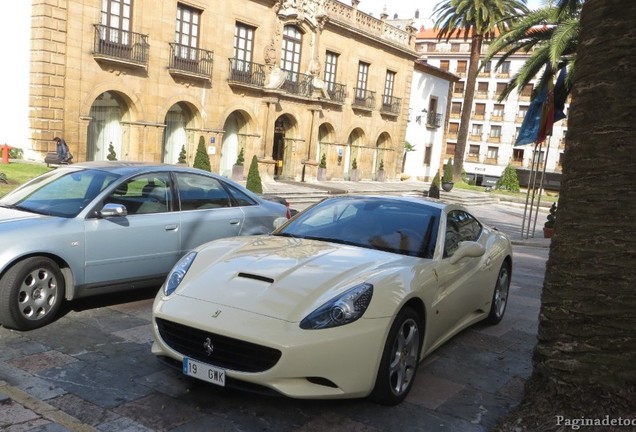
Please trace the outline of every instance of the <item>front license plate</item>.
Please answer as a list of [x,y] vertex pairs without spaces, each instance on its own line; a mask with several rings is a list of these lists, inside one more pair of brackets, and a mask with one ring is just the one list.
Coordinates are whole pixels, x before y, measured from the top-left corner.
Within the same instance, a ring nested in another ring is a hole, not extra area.
[[225,386],[225,379],[226,377],[225,370],[185,357],[184,356],[183,365],[183,373],[186,375],[221,386]]

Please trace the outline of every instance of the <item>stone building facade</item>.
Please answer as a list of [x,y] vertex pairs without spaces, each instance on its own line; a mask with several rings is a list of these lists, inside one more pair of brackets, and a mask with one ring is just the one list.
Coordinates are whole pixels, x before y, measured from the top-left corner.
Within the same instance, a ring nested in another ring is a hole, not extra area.
[[164,0],[32,0],[32,43],[30,81],[30,130],[32,151],[42,157],[54,148],[53,137],[63,135],[77,161],[106,159],[113,152],[117,159],[176,163],[183,148],[191,165],[200,139],[204,140],[213,171],[229,176],[242,148],[248,165],[254,154],[258,157],[261,175],[300,180],[315,180],[318,162],[324,153],[327,161],[327,179],[348,179],[355,158],[361,179],[374,179],[381,164],[389,178],[397,177],[401,168],[415,54],[415,29],[400,30],[388,24],[384,15],[379,20],[357,10],[358,0],[349,5],[335,0]]

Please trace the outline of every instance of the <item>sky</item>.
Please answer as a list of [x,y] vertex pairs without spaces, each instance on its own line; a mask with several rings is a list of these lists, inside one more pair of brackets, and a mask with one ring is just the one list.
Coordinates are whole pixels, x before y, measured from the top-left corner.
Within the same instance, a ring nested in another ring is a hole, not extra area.
[[[2,0],[0,4],[0,38],[3,42],[3,54],[6,62],[0,69],[0,93],[6,98],[0,115],[0,145],[5,144],[22,148],[28,148],[28,96],[31,1],[25,0],[12,1]],[[420,9],[420,19],[429,18],[438,0],[360,0],[359,10],[379,18],[385,9],[391,20],[397,12],[399,19],[413,18],[416,9]],[[528,0],[528,7],[533,8],[542,4],[546,0]],[[350,6],[351,0],[340,0]]]

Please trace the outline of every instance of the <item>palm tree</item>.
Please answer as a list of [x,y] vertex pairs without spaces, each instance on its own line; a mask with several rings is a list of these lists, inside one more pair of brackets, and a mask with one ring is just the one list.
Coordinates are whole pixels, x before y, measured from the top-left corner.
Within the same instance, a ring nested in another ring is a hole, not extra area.
[[491,39],[497,34],[507,30],[512,22],[529,11],[525,5],[526,0],[443,0],[435,6],[433,14],[436,18],[435,28],[439,40],[444,39],[448,42],[451,38],[463,36],[465,40],[471,39],[470,59],[467,74],[461,119],[454,156],[454,181],[460,181],[463,168],[463,162],[467,139],[470,119],[483,41]]
[[[557,221],[547,264],[539,320],[538,342],[533,357],[534,371],[526,385],[523,403],[499,424],[497,431],[550,431],[575,429],[558,423],[559,417],[572,420],[628,417],[633,420],[636,407],[636,260],[633,240],[636,236],[636,188],[633,177],[636,166],[636,143],[633,130],[633,120],[636,110],[636,49],[635,38],[636,2],[621,0],[587,0],[583,6],[572,101],[570,108]],[[634,422],[625,426],[581,427],[587,431],[633,430]]]
[[[517,52],[530,53],[530,57],[521,68],[513,77],[499,97],[500,101],[506,99],[515,88],[521,90],[536,77],[540,77],[540,83],[536,88],[540,88],[545,80],[552,79],[562,68],[567,66],[568,73],[565,80],[565,89],[566,95],[570,93],[571,89],[580,29],[580,22],[579,17],[582,4],[582,0],[563,0],[556,6],[549,6],[532,11],[521,19],[513,23],[508,30],[500,34],[490,43],[483,61],[487,62],[497,55],[501,55],[498,60],[497,67]],[[548,68],[543,68],[547,64]]]

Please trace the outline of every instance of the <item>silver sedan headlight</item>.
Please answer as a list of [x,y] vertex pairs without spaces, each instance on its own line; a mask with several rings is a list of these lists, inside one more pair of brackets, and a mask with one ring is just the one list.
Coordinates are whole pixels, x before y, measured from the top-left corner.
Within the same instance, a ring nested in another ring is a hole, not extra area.
[[301,321],[300,328],[305,329],[321,329],[340,326],[354,322],[362,316],[370,303],[373,292],[373,285],[365,282],[350,289],[326,303],[314,311]]
[[165,295],[168,296],[174,292],[181,282],[185,276],[195,258],[197,254],[196,252],[189,252],[177,262],[169,274],[164,286],[163,290]]

